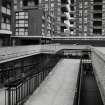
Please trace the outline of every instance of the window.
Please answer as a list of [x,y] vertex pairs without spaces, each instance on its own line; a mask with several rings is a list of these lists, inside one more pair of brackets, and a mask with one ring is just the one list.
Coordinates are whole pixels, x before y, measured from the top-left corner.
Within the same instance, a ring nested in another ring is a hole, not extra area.
[[85,5],[88,5],[88,2],[85,2]]
[[82,18],[79,18],[79,22],[81,23],[82,22]]
[[11,24],[11,19],[9,17],[3,16],[2,15],[1,24],[1,29],[8,30],[10,30]]
[[84,26],[84,31],[87,31],[87,26]]
[[93,16],[95,18],[102,18],[102,13],[94,13]]
[[94,21],[93,24],[93,26],[102,26],[102,21]]
[[80,3],[79,6],[79,8],[82,8],[82,3]]
[[62,3],[58,2],[58,6],[62,5],[60,4]]
[[57,10],[59,13],[61,11],[59,7]]
[[54,15],[54,11],[51,11],[50,14],[53,18]]
[[51,7],[54,7],[54,3],[51,3]]
[[94,10],[102,10],[102,5],[94,5]]
[[[102,0],[94,0],[94,2],[102,2]],[[105,0],[103,0],[103,1],[104,1]]]
[[16,29],[15,32],[16,30],[15,35],[28,35],[28,12],[17,12],[16,15]]
[[86,10],[84,10],[84,12],[86,15],[88,11]]
[[93,33],[97,35],[100,34],[102,34],[102,29],[93,29]]
[[14,5],[14,10],[17,10],[17,5]]
[[74,17],[74,14],[70,14],[70,17]]
[[84,18],[84,22],[87,23],[87,18]]
[[70,24],[74,24],[74,22],[72,21],[70,21]]
[[71,8],[71,11],[74,11],[74,6],[69,7]]
[[14,0],[14,4],[17,4],[17,0]]
[[60,17],[57,17],[57,21],[60,21]]
[[20,0],[20,6],[22,9],[23,4],[22,0],[21,2]]
[[6,7],[2,7],[2,13],[6,14]]
[[75,31],[72,29],[70,29],[70,31]]
[[74,0],[71,0],[71,4],[75,3],[74,2]]
[[45,4],[45,11],[48,11],[48,4]]
[[84,36],[87,36],[87,33],[84,33]]

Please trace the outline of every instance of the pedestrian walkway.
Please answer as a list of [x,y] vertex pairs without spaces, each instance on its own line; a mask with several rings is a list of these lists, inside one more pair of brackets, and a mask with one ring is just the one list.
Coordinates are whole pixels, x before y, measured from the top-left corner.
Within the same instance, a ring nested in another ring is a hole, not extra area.
[[73,105],[74,98],[76,89],[77,79],[78,74],[79,70],[80,61],[79,59],[73,60],[75,59],[62,59],[53,69],[52,71],[39,87],[32,95],[25,104],[26,105]]
[[3,88],[1,89],[0,90],[0,105],[5,105],[5,89]]

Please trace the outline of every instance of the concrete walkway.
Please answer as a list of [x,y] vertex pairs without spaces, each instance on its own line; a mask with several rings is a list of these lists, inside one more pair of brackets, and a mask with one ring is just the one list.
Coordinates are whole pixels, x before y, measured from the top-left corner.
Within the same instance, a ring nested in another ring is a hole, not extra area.
[[78,60],[70,59],[62,59],[56,66],[48,76],[45,80],[33,94],[25,104],[26,105],[73,105],[73,101],[74,99],[76,86],[78,73],[79,69],[80,60],[76,59]]

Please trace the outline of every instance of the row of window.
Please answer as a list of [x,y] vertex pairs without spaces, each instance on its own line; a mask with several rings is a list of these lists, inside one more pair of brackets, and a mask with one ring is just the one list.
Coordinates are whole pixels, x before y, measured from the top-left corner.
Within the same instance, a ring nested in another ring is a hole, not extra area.
[[11,9],[11,1],[6,0],[2,0],[2,6],[6,8]]
[[34,6],[39,4],[39,0],[23,0],[23,6]]
[[[45,0],[45,1],[49,1],[49,0]],[[51,1],[55,1],[53,0],[51,0]]]
[[11,19],[7,17],[3,16],[2,15],[1,22],[4,23],[10,24],[11,23]]
[[18,36],[28,36],[28,32],[16,32],[15,35]]
[[11,25],[6,23],[1,23],[1,29],[6,30],[10,30],[11,29]]
[[[89,19],[85,18],[84,18],[83,22],[85,23],[89,22],[87,20]],[[82,18],[79,18],[79,23],[82,23]]]
[[8,30],[12,29],[11,28],[11,17],[7,17],[2,14],[1,21],[1,29]]
[[16,13],[16,19],[28,19],[28,12],[18,12],[20,13]]
[[18,20],[17,19],[16,24],[28,24],[28,20]]
[[15,34],[19,36],[23,35],[26,36],[28,35],[28,28],[16,28],[16,33]]
[[16,22],[16,27],[28,27],[28,24],[21,24],[23,23],[17,24]]
[[16,33],[17,31],[22,32],[28,32],[28,28],[16,28]]
[[16,16],[16,33],[14,34],[19,35],[21,36],[22,35],[27,36],[28,34],[28,12],[19,12],[15,14]]
[[2,13],[9,15],[11,15],[11,10],[3,6],[2,5],[2,9],[1,7],[2,11],[1,9]]

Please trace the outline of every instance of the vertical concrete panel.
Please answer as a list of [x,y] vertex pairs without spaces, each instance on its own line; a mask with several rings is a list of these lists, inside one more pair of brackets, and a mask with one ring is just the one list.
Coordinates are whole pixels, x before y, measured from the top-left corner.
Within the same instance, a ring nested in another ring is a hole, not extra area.
[[29,36],[40,36],[41,34],[42,20],[42,11],[37,9],[32,9],[34,10],[30,10],[29,13]]
[[3,40],[1,38],[0,40],[0,46],[4,45],[3,44]]
[[1,10],[2,4],[2,0],[0,0],[0,30],[1,28],[1,19],[2,15]]

